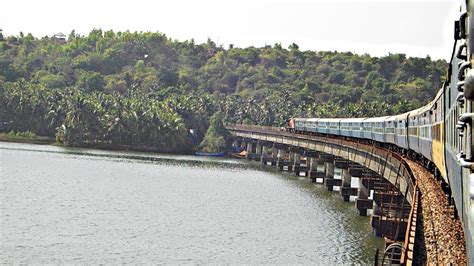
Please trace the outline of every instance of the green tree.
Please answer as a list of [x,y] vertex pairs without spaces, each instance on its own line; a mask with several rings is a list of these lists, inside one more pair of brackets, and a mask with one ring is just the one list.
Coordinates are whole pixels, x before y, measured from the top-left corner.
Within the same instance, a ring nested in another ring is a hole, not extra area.
[[200,149],[205,152],[215,153],[216,152],[221,152],[225,150],[227,146],[225,141],[228,140],[230,135],[228,131],[225,128],[222,121],[223,117],[222,112],[216,112],[211,116],[209,126],[204,138],[200,145]]

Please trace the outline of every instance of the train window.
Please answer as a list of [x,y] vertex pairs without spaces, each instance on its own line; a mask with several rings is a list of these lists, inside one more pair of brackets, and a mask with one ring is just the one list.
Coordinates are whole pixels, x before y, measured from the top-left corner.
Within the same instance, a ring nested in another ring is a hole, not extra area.
[[448,108],[451,108],[451,91],[449,88],[448,93]]
[[455,149],[455,136],[453,130],[455,128],[454,117],[453,118],[454,114],[454,110],[452,110],[450,114],[450,119],[451,123],[449,132],[451,132],[451,146],[454,151]]
[[[456,121],[458,117],[458,108],[456,107],[452,109],[454,109],[454,117],[452,118],[453,120],[453,131],[457,133],[456,126],[456,122],[458,121]],[[457,149],[458,145],[458,138],[456,134],[454,136],[454,148]]]

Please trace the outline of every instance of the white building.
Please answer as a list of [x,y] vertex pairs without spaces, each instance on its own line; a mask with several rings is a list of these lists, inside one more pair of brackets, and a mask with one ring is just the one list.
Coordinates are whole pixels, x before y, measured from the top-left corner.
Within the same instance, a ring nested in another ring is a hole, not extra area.
[[59,41],[61,41],[65,42],[66,40],[66,35],[60,32],[55,34],[54,33],[53,38]]

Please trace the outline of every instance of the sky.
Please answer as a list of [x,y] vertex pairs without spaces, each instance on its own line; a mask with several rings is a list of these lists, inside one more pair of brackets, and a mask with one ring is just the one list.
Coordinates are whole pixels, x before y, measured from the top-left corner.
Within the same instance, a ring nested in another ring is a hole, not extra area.
[[0,5],[0,27],[5,35],[17,35],[21,32],[30,33],[37,37],[48,36],[61,32],[67,35],[73,30],[82,35],[86,35],[94,28],[118,31],[159,31],[171,38],[183,41],[193,39],[198,43],[205,42],[209,38],[226,48],[231,43],[235,47],[262,46],[280,43],[285,47],[295,42],[302,50],[329,51],[348,51],[360,54],[368,53],[374,56],[382,56],[391,53],[403,53],[409,56],[449,60],[453,43],[454,20],[458,19],[460,1],[456,0],[272,0],[124,0],[83,0],[79,1],[65,0],[4,0]]

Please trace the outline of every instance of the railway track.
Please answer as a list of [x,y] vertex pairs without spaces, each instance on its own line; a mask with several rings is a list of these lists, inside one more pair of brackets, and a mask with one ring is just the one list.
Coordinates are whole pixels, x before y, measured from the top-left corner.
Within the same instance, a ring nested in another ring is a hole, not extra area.
[[453,212],[449,205],[447,197],[440,185],[436,180],[432,173],[418,163],[408,159],[404,159],[410,167],[416,179],[416,183],[420,190],[421,194],[421,216],[423,217],[418,225],[420,227],[424,240],[424,247],[426,259],[425,263],[428,265],[450,264],[455,265],[467,265],[466,244],[464,237],[463,228],[459,219],[453,217]]

